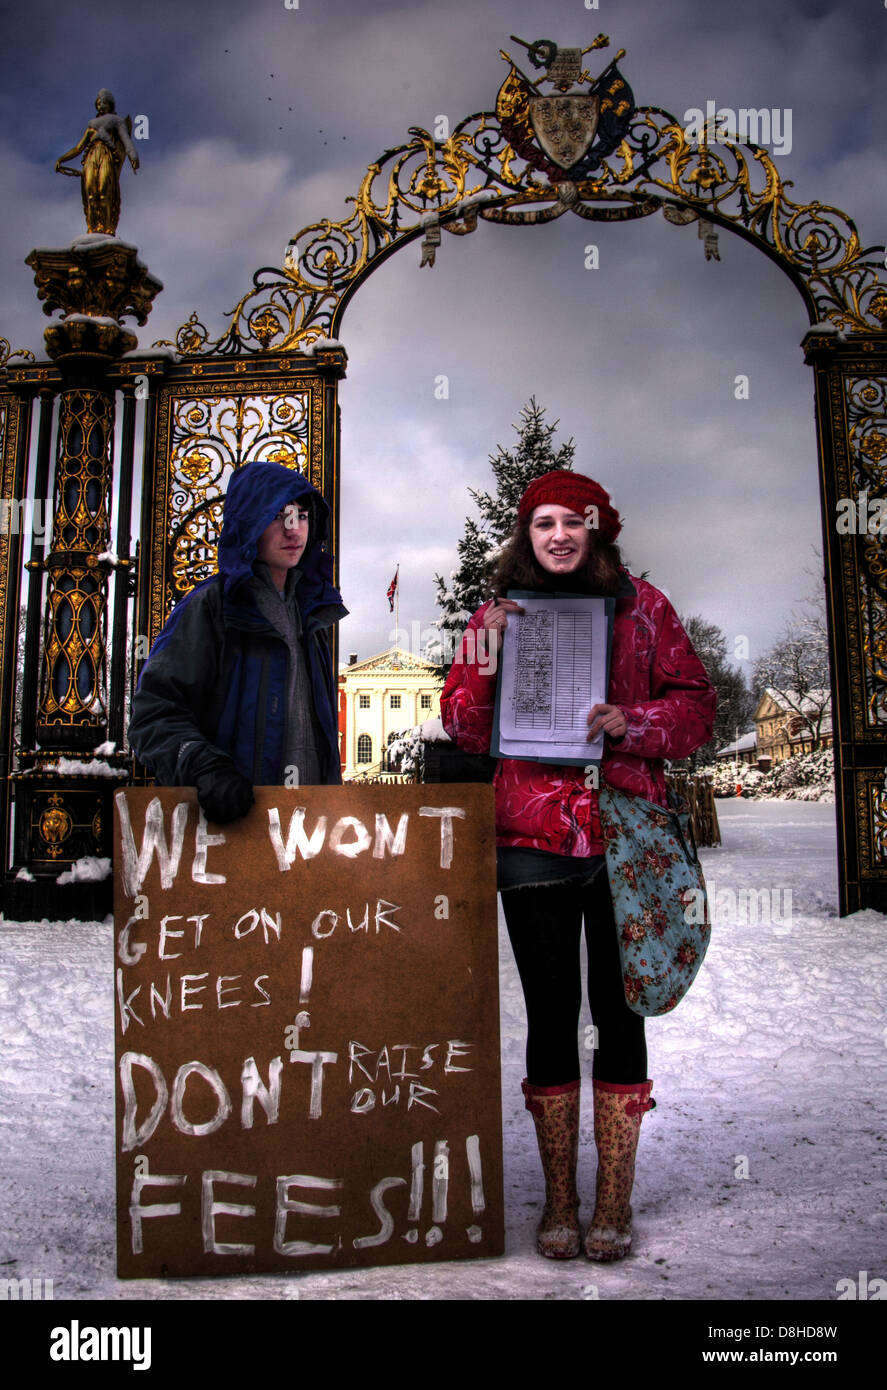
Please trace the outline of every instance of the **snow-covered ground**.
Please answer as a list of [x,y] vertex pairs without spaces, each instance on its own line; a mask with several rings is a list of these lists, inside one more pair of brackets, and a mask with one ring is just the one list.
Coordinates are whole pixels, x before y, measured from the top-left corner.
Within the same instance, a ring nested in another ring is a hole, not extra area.
[[[56,1299],[365,1299],[837,1300],[840,1280],[887,1278],[887,1212],[884,1204],[887,1139],[887,919],[873,911],[837,918],[834,807],[825,803],[718,801],[724,845],[703,855],[716,894],[713,942],[696,984],[674,1015],[648,1024],[650,1070],[659,1107],[645,1118],[638,1159],[635,1248],[628,1260],[611,1266],[543,1261],[533,1249],[542,1185],[531,1120],[522,1105],[523,1003],[504,928],[501,933],[503,1093],[507,1241],[503,1259],[245,1279],[119,1282],[115,1276],[114,1193],[114,1031],[110,977],[112,923],[0,924],[3,1035],[0,1071],[0,1277],[52,1278]],[[589,1051],[586,1060],[580,1188],[588,1204],[594,1179]],[[755,892],[756,923],[738,893]]]

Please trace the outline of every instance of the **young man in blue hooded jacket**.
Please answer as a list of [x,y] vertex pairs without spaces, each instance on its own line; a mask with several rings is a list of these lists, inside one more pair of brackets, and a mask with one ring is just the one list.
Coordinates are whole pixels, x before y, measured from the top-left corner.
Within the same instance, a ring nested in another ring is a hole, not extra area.
[[160,785],[196,785],[199,803],[210,820],[225,823],[244,815],[253,804],[253,785],[302,785],[341,782],[335,687],[331,659],[332,627],[347,613],[332,580],[332,558],[322,550],[330,512],[322,496],[303,476],[276,463],[255,462],[235,470],[228,487],[218,554],[218,573],[180,600],[153,646],[133,700],[129,736],[132,749]]

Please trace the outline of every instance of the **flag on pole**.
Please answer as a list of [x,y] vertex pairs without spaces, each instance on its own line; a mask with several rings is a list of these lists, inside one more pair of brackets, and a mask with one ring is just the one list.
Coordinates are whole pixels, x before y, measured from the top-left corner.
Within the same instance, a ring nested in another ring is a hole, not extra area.
[[387,590],[387,596],[389,603],[390,611],[393,612],[395,606],[394,601],[398,586],[399,565],[398,565],[394,576]]

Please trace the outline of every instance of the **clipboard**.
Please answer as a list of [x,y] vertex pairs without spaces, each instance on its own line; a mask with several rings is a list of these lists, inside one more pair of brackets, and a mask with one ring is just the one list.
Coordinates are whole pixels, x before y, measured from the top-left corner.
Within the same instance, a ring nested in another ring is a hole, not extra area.
[[[522,761],[530,761],[557,765],[587,767],[600,765],[602,752],[596,756],[554,756],[546,752],[545,745],[540,740],[538,753],[522,752],[518,754],[503,750],[501,746],[501,715],[502,683],[501,678],[497,683],[490,751],[492,756],[500,758],[515,758]],[[616,601],[614,597],[589,594],[580,594],[556,591],[542,595],[539,591],[509,590],[505,597],[518,602],[543,598],[554,600],[591,600],[603,604],[607,628],[605,662],[605,690],[609,689],[613,628]],[[589,709],[593,702],[589,692]]]

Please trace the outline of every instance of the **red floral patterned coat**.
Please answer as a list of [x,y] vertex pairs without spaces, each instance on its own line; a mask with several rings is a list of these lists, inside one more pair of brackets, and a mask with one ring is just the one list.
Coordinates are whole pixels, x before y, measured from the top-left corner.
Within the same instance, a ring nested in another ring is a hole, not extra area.
[[[600,778],[608,784],[662,805],[666,802],[663,760],[685,758],[711,737],[717,697],[705,669],[666,596],[646,581],[630,577],[636,593],[616,597],[608,702],[620,707],[627,721],[627,733],[617,742],[606,737]],[[497,844],[536,848],[574,857],[603,853],[596,789],[587,786],[585,769],[506,758],[499,763],[495,777]],[[486,649],[475,639],[488,603],[474,614],[463,637],[461,650],[449,673],[440,701],[445,732],[466,752],[489,753],[497,675],[482,661]],[[481,660],[471,658],[478,648]]]

